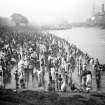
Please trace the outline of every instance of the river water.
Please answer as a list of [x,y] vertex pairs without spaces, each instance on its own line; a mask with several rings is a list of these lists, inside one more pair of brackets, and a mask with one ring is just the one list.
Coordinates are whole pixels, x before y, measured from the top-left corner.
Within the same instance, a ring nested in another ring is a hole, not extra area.
[[104,30],[97,28],[87,28],[81,27],[83,28],[74,28],[67,30],[53,30],[49,31],[49,32],[54,34],[69,41],[69,42],[74,44],[79,48],[86,53],[88,53],[91,57],[98,58],[100,62],[100,63],[104,63],[105,65],[105,30]]

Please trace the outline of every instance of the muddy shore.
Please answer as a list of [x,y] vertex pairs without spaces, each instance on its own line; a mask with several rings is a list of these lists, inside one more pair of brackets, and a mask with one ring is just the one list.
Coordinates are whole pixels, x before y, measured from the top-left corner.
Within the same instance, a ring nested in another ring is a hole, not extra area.
[[33,91],[29,90],[21,91],[16,92],[12,90],[2,89],[0,89],[0,105],[105,105],[105,93],[98,92],[92,93],[69,93],[69,95],[65,94],[67,93],[62,93],[62,95],[58,93],[51,92],[37,91]]

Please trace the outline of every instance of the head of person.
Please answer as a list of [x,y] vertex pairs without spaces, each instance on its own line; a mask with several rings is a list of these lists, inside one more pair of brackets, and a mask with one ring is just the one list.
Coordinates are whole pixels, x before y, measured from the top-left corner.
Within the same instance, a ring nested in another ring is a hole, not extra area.
[[86,71],[87,69],[86,62],[83,66],[83,71]]
[[98,57],[97,59],[96,57],[95,64],[99,64],[99,62]]

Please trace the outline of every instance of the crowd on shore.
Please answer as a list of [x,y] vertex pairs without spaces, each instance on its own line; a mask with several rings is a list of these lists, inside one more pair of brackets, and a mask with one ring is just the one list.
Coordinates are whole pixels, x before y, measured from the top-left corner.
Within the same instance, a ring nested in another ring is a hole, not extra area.
[[11,76],[11,68],[14,64],[18,66],[18,68],[15,73],[16,85],[18,89],[20,83],[22,88],[27,88],[29,80],[28,75],[30,70],[31,72],[32,70],[32,78],[36,78],[38,82],[38,87],[43,86],[45,89],[45,77],[46,73],[48,73],[48,77],[49,83],[48,82],[49,91],[51,87],[52,88],[57,91],[66,91],[68,85],[72,90],[76,88],[72,81],[72,73],[76,70],[78,71],[78,75],[80,78],[80,83],[81,89],[90,89],[92,85],[91,86],[92,77],[91,79],[92,74],[92,70],[95,70],[97,84],[97,88],[99,88],[100,76],[100,65],[98,59],[90,58],[88,54],[83,52],[78,48],[74,45],[65,40],[51,34],[52,33],[36,32],[27,32],[29,31],[22,32],[5,30],[1,28],[0,31],[0,65],[3,71],[3,81],[6,86],[7,79],[8,81]]

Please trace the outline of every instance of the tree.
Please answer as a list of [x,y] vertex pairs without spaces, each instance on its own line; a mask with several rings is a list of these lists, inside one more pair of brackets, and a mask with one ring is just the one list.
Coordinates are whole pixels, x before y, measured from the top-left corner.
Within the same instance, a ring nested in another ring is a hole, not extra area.
[[15,13],[10,16],[13,22],[15,22],[16,26],[23,24],[26,25],[28,24],[28,19],[24,16],[20,14],[16,13]]

